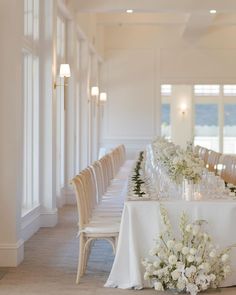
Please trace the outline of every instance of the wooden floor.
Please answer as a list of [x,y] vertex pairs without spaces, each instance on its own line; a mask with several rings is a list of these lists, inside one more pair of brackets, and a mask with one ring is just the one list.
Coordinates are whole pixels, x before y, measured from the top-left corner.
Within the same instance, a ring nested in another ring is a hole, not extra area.
[[[117,294],[122,295],[138,294],[142,295],[157,294],[154,290],[150,289],[140,291],[105,288],[103,286],[107,278],[112,265],[113,257],[112,251],[110,245],[102,241],[96,242],[92,250],[86,275],[82,279],[79,285],[75,284],[76,269],[77,265],[78,241],[76,238],[77,230],[76,208],[73,206],[67,206],[59,210],[59,224],[54,228],[44,228],[39,230],[30,240],[25,243],[25,260],[19,267],[8,269],[0,269],[0,295],[14,295],[18,294],[29,295],[37,294],[52,295],[70,295],[74,294],[85,295],[113,295]],[[236,288],[228,288],[215,291],[209,291],[208,294],[236,295]]]

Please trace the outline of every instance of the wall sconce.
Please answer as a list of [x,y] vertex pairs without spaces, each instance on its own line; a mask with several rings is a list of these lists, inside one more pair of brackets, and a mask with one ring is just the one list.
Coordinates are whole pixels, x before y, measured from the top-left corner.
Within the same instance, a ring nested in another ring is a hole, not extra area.
[[94,86],[92,87],[91,88],[91,96],[98,96],[99,94],[99,87],[98,86]]
[[100,95],[100,103],[105,103],[107,100],[107,93],[105,92],[101,92]]
[[187,109],[187,105],[184,103],[183,103],[180,108],[181,114],[184,115],[186,114]]
[[[70,68],[69,64],[61,64],[60,67],[59,77],[62,78],[66,79],[67,78],[71,76]],[[69,85],[65,83],[63,84],[56,84],[56,82],[54,82],[54,88],[55,90],[57,86],[66,86]]]

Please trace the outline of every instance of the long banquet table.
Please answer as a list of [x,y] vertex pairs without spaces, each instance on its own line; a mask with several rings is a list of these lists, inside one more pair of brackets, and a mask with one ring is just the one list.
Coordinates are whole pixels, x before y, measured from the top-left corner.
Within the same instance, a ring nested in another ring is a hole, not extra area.
[[[124,207],[121,223],[120,232],[116,254],[111,272],[105,286],[108,287],[116,287],[124,289],[132,288],[139,289],[146,287],[150,287],[149,283],[143,279],[144,271],[141,261],[148,256],[149,250],[154,246],[154,240],[161,230],[160,202],[156,200],[146,200],[142,201],[126,201]],[[236,233],[235,229],[236,223],[236,202],[232,200],[217,199],[217,200],[186,201],[176,200],[166,200],[161,203],[167,208],[174,231],[177,232],[180,214],[184,211],[189,215],[191,221],[198,219],[204,219],[208,221],[206,228],[209,234],[213,237],[214,243],[222,247],[229,246],[236,243]],[[232,272],[222,286],[229,286],[236,285],[236,249],[234,248],[231,253],[231,260]]]

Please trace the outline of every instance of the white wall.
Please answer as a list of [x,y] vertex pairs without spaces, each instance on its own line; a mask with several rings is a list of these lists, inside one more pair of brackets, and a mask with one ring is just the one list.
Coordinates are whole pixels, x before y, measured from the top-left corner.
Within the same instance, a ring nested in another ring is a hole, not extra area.
[[[24,4],[24,0],[1,0],[0,5],[0,35],[2,42],[0,48],[0,62],[1,66],[0,79],[0,136],[1,140],[0,151],[0,266],[16,266],[23,260],[24,252],[24,241],[28,239],[41,227],[54,227],[57,222],[57,208],[56,183],[57,167],[56,162],[57,146],[56,142],[57,120],[57,102],[56,91],[53,87],[58,75],[56,71],[57,66],[56,47],[56,21],[58,10],[68,20],[67,61],[71,66],[72,77],[68,80],[68,86],[65,90],[66,112],[65,134],[65,185],[62,189],[60,204],[69,203],[75,203],[75,197],[70,185],[70,181],[73,176],[79,173],[79,170],[89,165],[91,161],[96,159],[98,152],[99,127],[96,123],[99,119],[99,110],[95,100],[89,104],[90,96],[90,89],[91,83],[98,82],[98,66],[101,60],[88,36],[78,27],[75,15],[66,8],[63,1],[51,0],[40,0],[41,16],[39,54],[40,58],[39,125],[40,132],[39,157],[39,204],[33,208],[29,208],[22,216],[22,189],[23,153],[24,105],[22,83],[23,85],[22,51]],[[89,109],[92,103],[95,109],[91,122],[89,122]],[[9,20],[14,20],[15,26],[9,25]],[[92,136],[94,140],[92,146],[88,146]],[[93,61],[91,69],[91,58]]]
[[[19,78],[22,74],[22,65],[21,46],[23,23],[23,17],[21,1],[16,0],[8,1],[0,1],[0,25],[1,39],[5,42],[1,42],[0,51],[1,66],[0,77],[0,136],[1,140],[0,149],[0,238],[0,266],[15,266],[21,262],[23,258],[24,248],[24,242],[21,237],[20,219],[21,219],[22,169],[22,157],[23,153],[22,146],[22,98],[21,94],[22,92],[21,81]],[[17,25],[9,25],[9,20],[13,20]]]
[[[184,39],[182,35],[184,29],[182,25],[169,26],[147,25],[133,25],[114,25],[106,26],[104,30],[105,42],[105,63],[102,71],[103,81],[108,93],[108,101],[105,112],[102,146],[110,147],[119,142],[124,142],[131,154],[145,145],[154,135],[159,134],[160,115],[160,96],[158,87],[162,83],[178,84],[182,85],[198,83],[236,83],[236,41],[233,37],[236,33],[236,26],[213,27],[198,39]],[[173,111],[171,120],[177,126],[173,126],[174,134],[173,139],[180,144],[183,140],[181,132],[187,132],[183,123],[184,130],[177,127],[181,120]],[[170,99],[179,99],[175,95]]]

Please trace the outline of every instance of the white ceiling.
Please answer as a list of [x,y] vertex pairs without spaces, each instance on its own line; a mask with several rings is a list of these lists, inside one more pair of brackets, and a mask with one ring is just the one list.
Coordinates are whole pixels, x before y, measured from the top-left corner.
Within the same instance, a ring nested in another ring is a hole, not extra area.
[[129,9],[134,9],[135,12],[147,12],[152,13],[156,12],[189,13],[203,13],[207,12],[211,9],[216,9],[219,13],[236,11],[236,0],[66,0],[69,1],[74,1],[74,6],[77,11],[91,13],[115,13],[113,12],[121,13]]
[[[183,34],[187,37],[198,37],[209,29],[209,27],[216,26],[227,26],[236,25],[236,0],[63,0],[71,3],[77,13],[92,13],[97,14],[97,24],[107,26],[120,24],[133,25],[137,24],[154,25],[184,25]],[[135,13],[131,14],[125,13],[127,9],[133,9]],[[217,12],[216,14],[210,14],[209,11],[214,8]]]

